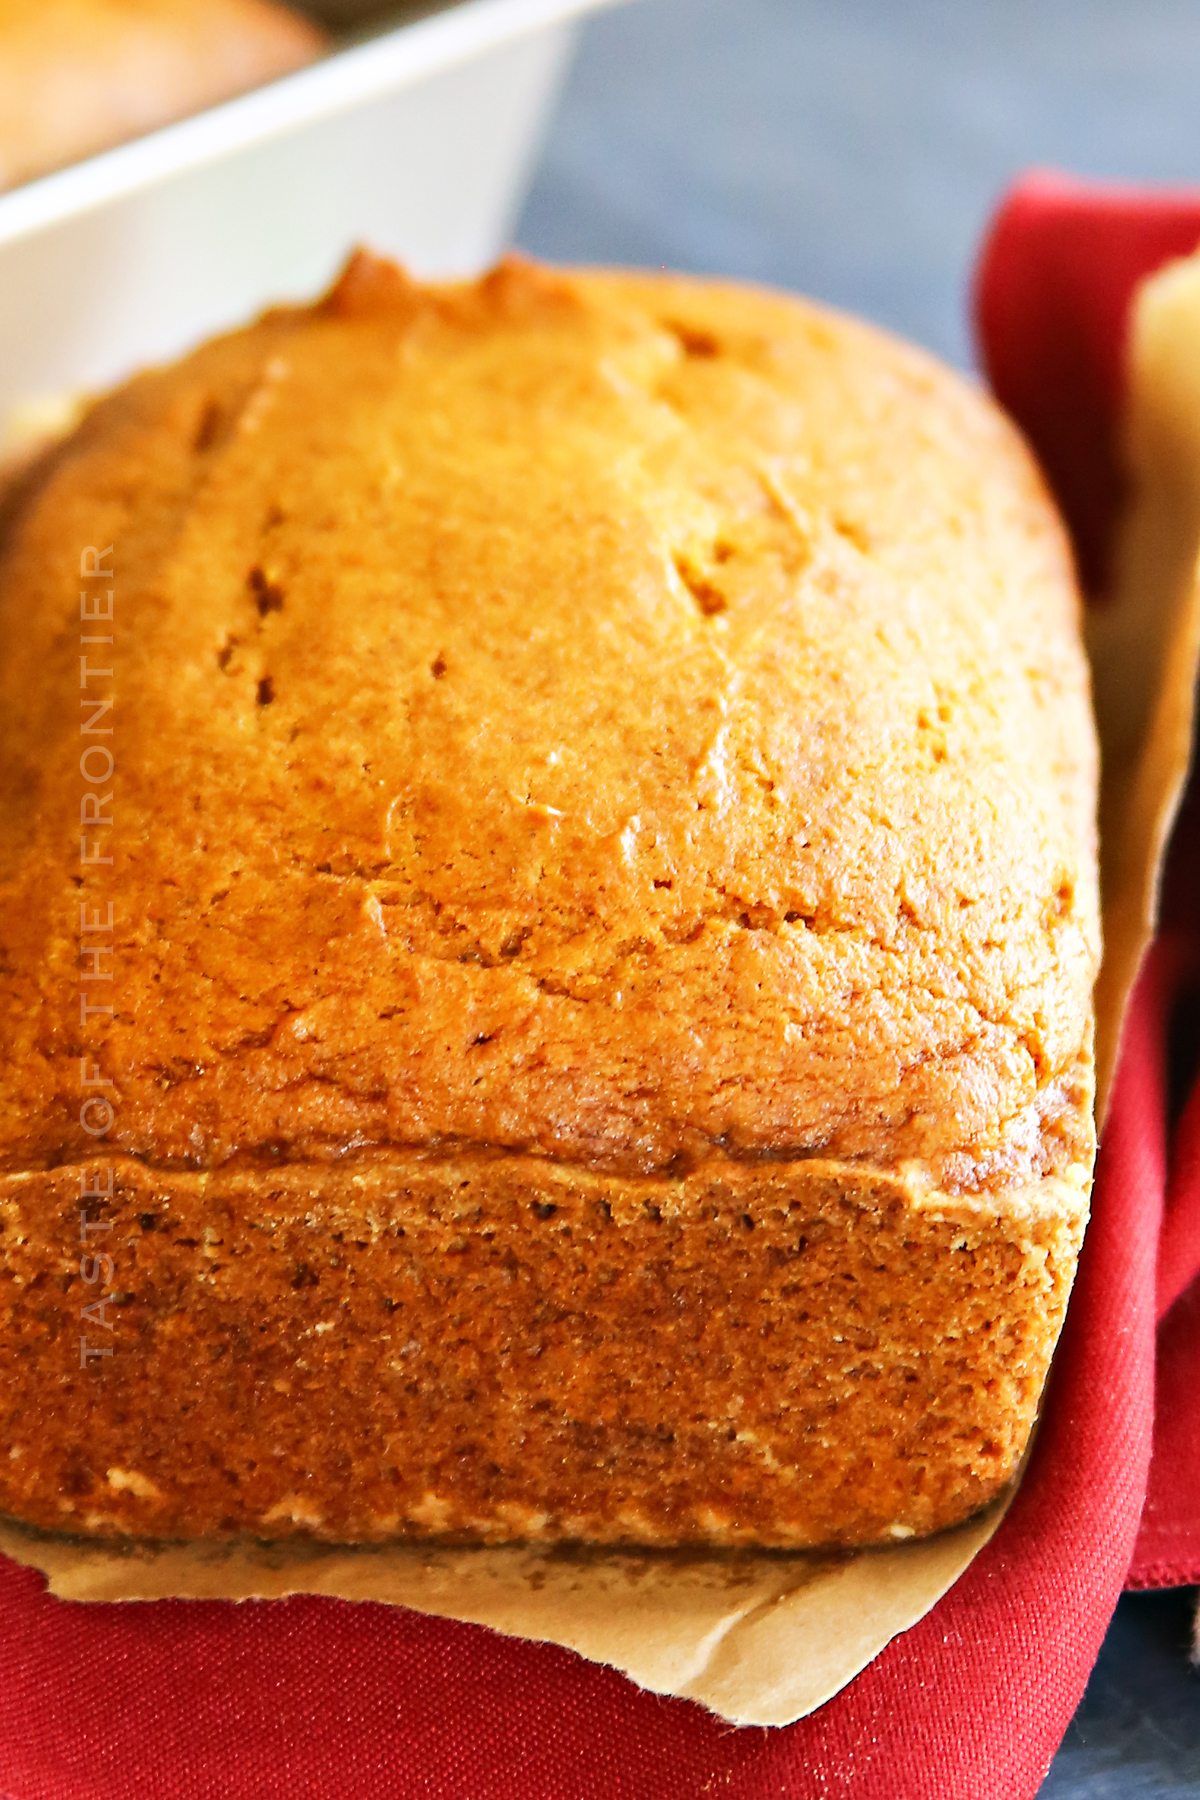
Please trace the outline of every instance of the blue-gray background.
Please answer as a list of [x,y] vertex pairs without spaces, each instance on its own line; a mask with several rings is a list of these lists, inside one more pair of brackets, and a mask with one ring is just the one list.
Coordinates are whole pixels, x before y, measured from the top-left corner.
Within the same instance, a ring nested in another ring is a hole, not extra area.
[[724,273],[780,283],[872,316],[961,363],[970,360],[963,297],[974,245],[991,205],[1016,170],[1037,163],[1085,174],[1151,181],[1200,182],[1200,7],[1195,0],[637,0],[587,23],[579,57],[518,234],[526,248],[562,260],[620,261]]
[[[882,322],[964,365],[972,361],[966,298],[974,249],[992,205],[1017,170],[1038,164],[1106,178],[1200,184],[1200,0],[640,0],[590,20],[517,233],[523,247],[552,259],[659,265],[747,277],[799,289]],[[1091,1685],[1043,1790],[1043,1800],[1178,1800],[1200,1797],[1200,1676],[1187,1670],[1186,1650],[1194,1593],[1123,1599]]]

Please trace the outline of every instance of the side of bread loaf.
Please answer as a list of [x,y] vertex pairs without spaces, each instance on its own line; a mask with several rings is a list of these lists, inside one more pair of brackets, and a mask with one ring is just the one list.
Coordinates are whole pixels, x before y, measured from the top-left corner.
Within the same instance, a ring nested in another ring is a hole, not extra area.
[[[281,311],[104,401],[30,482],[7,530],[2,604],[22,623],[1,675],[4,858],[0,928],[10,971],[0,1110],[9,1443],[0,1506],[39,1525],[156,1535],[307,1532],[351,1540],[403,1533],[792,1544],[875,1541],[953,1523],[1009,1479],[1026,1439],[1074,1270],[1092,1161],[1090,989],[1097,955],[1093,734],[1068,552],[1028,457],[1003,419],[959,378],[871,329],[785,297],[681,279],[543,272],[511,263],[471,286],[426,290],[363,258],[317,308]],[[79,557],[111,552],[112,642],[89,696],[113,697],[111,811],[81,834]]]

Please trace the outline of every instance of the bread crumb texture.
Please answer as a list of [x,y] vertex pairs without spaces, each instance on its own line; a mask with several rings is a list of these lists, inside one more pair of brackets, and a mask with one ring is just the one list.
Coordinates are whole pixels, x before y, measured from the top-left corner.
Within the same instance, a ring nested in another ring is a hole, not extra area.
[[[1098,953],[1094,741],[1069,554],[1029,457],[1002,416],[966,382],[883,334],[798,299],[680,278],[546,271],[512,260],[472,285],[426,289],[362,256],[317,307],[280,310],[101,401],[10,504],[2,556],[0,944],[6,961],[0,1125],[11,1440],[30,1447],[0,1472],[0,1505],[41,1524],[162,1534],[551,1536],[654,1542],[863,1542],[962,1518],[1008,1477],[1028,1432],[1081,1236],[1091,1158],[1091,989]],[[79,875],[79,555],[114,545],[113,866]],[[115,1356],[83,1372],[77,1362],[79,1173],[99,1152],[80,1122],[80,1056],[113,1083],[116,1190],[105,1211],[125,1249]],[[112,1015],[79,1020],[79,904],[115,896]]]

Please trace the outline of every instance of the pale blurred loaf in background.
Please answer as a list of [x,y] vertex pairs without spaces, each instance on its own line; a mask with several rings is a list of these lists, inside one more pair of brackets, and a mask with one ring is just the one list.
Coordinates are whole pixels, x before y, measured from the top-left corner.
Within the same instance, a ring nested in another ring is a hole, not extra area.
[[324,52],[328,42],[317,25],[271,0],[47,0],[34,7],[25,0],[0,0],[0,190],[8,189],[225,100],[311,62]]

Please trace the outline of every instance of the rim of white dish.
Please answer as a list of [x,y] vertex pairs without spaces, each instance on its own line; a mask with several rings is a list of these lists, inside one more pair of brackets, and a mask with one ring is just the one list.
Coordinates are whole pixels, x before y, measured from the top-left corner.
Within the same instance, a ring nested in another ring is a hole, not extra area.
[[51,226],[182,174],[395,92],[533,32],[613,4],[615,0],[459,0],[444,10],[385,29],[265,86],[0,195],[0,247],[34,235]]

